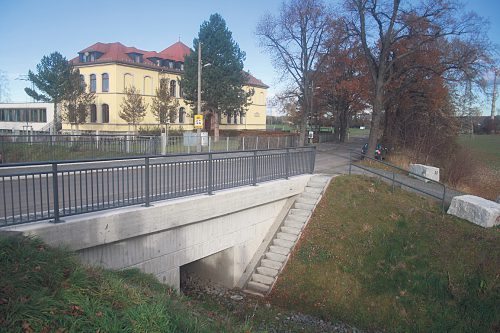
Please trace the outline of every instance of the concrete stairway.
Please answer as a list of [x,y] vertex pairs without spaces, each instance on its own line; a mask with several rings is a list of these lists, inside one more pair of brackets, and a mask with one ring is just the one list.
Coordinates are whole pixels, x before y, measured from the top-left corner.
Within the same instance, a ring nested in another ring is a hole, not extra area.
[[310,179],[304,191],[295,201],[293,208],[291,208],[261,259],[257,265],[248,282],[245,291],[249,293],[264,296],[270,292],[274,284],[279,273],[284,267],[293,248],[300,237],[302,231],[309,219],[316,205],[319,201],[323,193],[331,178],[330,176],[316,175]]

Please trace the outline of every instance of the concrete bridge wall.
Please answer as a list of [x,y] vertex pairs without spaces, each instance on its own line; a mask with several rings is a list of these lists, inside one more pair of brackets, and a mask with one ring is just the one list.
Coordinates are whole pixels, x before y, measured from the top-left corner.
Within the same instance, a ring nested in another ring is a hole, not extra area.
[[284,217],[295,197],[302,192],[311,175],[304,175],[285,180],[281,180],[217,192],[213,196],[201,195],[155,203],[150,207],[136,206],[66,218],[63,223],[56,224],[47,222],[35,223],[7,228],[12,231],[20,231],[25,234],[38,236],[50,245],[64,245],[77,252],[85,263],[114,269],[137,268],[147,273],[153,274],[161,281],[179,289],[180,277],[179,270],[181,266],[204,258],[198,267],[205,267],[207,272],[228,286],[235,285],[273,224]]

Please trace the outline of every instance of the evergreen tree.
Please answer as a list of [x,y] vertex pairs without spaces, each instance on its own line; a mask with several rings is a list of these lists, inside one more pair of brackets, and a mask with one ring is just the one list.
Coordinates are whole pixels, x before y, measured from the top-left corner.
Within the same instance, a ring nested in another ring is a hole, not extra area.
[[193,107],[197,107],[198,53],[200,42],[202,50],[201,55],[203,69],[202,73],[201,96],[203,113],[212,117],[212,128],[216,137],[218,137],[219,116],[226,115],[232,116],[245,113],[249,104],[249,100],[254,93],[253,89],[247,92],[242,88],[248,82],[248,74],[243,71],[243,62],[245,58],[245,53],[241,51],[237,43],[233,40],[231,31],[229,31],[223,18],[218,14],[212,14],[209,20],[202,23],[197,39],[196,37],[193,42],[193,52],[185,58],[184,69],[185,73],[182,82],[185,100]]
[[176,120],[179,104],[178,100],[174,97],[170,95],[169,88],[169,82],[166,78],[161,78],[159,87],[156,89],[156,93],[152,101],[152,112],[155,118],[159,123],[161,125],[165,125],[166,128],[170,123]]
[[36,67],[36,74],[30,70],[28,74],[28,78],[34,85],[38,91],[29,88],[25,88],[25,92],[31,97],[38,101],[51,102],[54,104],[54,113],[53,130],[56,131],[60,129],[60,123],[58,116],[57,105],[70,98],[75,95],[75,85],[71,82],[79,82],[79,70],[74,68],[60,53],[54,52],[48,56],[44,56],[41,61]]
[[121,105],[121,109],[118,116],[130,125],[133,125],[135,133],[137,130],[137,124],[141,122],[144,117],[146,113],[147,108],[147,104],[143,100],[143,98],[136,88],[132,86],[125,89],[125,96],[123,101]]

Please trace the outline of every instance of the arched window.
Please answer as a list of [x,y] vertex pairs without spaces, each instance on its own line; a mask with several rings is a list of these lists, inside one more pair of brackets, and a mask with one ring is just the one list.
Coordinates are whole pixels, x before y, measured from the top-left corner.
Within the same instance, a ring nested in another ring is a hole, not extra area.
[[244,124],[244,114],[242,113],[240,113],[240,124]]
[[103,104],[102,107],[102,123],[109,123],[109,105],[107,104]]
[[172,97],[176,97],[176,82],[175,80],[171,80],[170,83],[170,94]]
[[109,75],[107,73],[103,73],[102,76],[102,92],[108,92],[109,90]]
[[184,123],[185,121],[185,108],[183,107],[182,106],[179,110],[179,123]]
[[80,74],[80,87],[83,89],[85,89],[86,84],[85,83],[85,79],[84,75]]
[[97,109],[95,104],[91,104],[90,107],[90,122],[92,123],[96,123],[97,121]]
[[92,92],[96,92],[96,76],[95,74],[91,74],[90,77],[90,91]]
[[144,78],[143,87],[143,91],[145,95],[152,95],[153,93],[152,78],[149,76],[145,76]]
[[227,124],[231,124],[231,118],[232,120],[231,115],[231,114],[228,113],[227,116],[227,122],[226,120]]
[[125,73],[124,76],[124,89],[129,88],[133,86],[133,75],[129,73]]
[[233,123],[236,124],[238,124],[238,114],[236,111],[234,114],[234,119]]

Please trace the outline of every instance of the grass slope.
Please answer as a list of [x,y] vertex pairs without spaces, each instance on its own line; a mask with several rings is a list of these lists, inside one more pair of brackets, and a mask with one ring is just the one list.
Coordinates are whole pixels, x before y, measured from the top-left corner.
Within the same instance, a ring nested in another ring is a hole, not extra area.
[[341,320],[365,329],[379,329],[392,332],[500,332],[500,228],[485,230],[467,222],[450,216],[442,216],[437,205],[427,199],[399,190],[392,194],[387,184],[369,178],[341,176],[334,180],[322,199],[271,296],[273,303],[329,319]]
[[219,318],[216,314],[191,303],[188,299],[178,296],[170,289],[160,283],[151,276],[143,274],[136,270],[128,270],[119,272],[81,266],[71,253],[60,249],[49,248],[39,240],[19,237],[8,238],[0,235],[0,332],[130,332],[242,332],[247,330],[241,325],[233,325],[224,318]]

